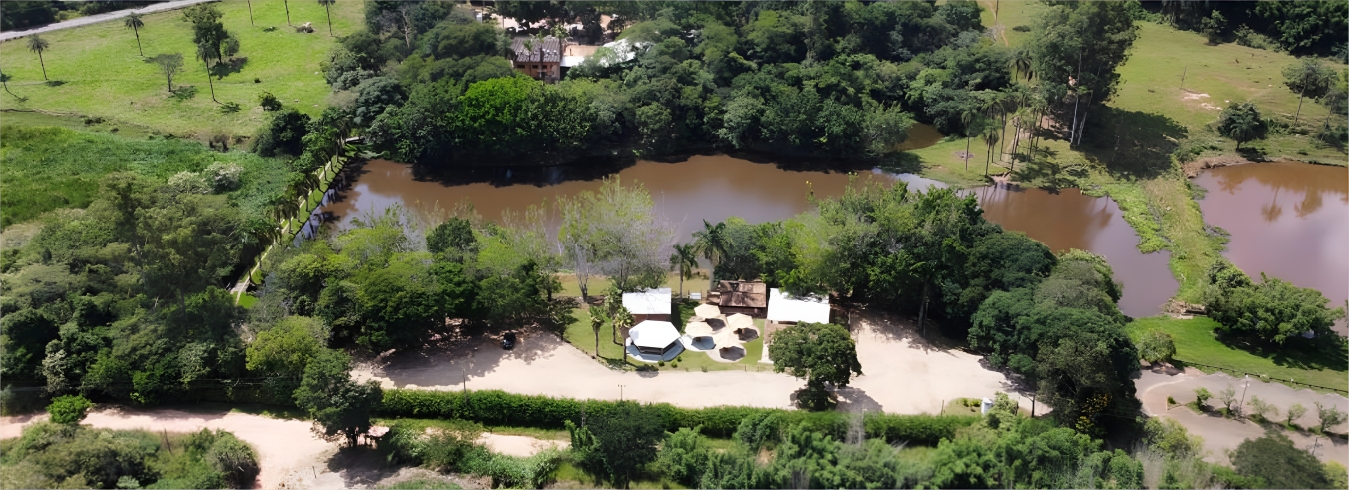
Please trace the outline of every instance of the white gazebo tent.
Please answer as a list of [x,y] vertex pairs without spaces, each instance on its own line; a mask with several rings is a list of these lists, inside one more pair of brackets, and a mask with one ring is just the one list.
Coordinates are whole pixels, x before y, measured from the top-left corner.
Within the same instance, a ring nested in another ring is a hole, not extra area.
[[679,340],[680,334],[671,322],[648,320],[640,323],[630,330],[628,342],[630,346],[635,348],[639,354],[663,357],[680,346]]
[[672,299],[671,288],[660,288],[622,294],[622,305],[633,315],[634,321],[641,322],[647,320],[669,321],[671,315]]
[[798,297],[774,288],[769,291],[769,299],[766,320],[781,323],[828,323],[830,310],[828,298],[813,295]]

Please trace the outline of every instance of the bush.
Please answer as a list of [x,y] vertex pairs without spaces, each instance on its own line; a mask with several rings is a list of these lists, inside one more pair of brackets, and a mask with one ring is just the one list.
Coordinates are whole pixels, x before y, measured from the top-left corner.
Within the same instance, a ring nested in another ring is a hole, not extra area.
[[[459,392],[397,389],[385,390],[379,416],[390,417],[460,419],[490,425],[563,429],[567,420],[580,425],[583,416],[593,417],[611,410],[619,402],[590,400],[584,401],[543,396],[511,394],[496,390]],[[710,437],[725,438],[735,436],[746,417],[776,414],[780,424],[808,424],[812,430],[828,433],[837,439],[845,439],[850,415],[836,412],[812,412],[732,406],[687,409],[660,403],[648,406],[658,414],[666,430],[672,432],[684,427],[702,427],[702,433]],[[953,437],[957,429],[977,423],[981,417],[969,415],[906,415],[868,413],[863,422],[869,437],[881,437],[890,442],[907,441],[911,443],[933,445],[943,438]]]
[[273,112],[278,111],[282,108],[282,103],[277,97],[269,92],[264,91],[259,96],[259,103],[261,108],[265,111]]
[[288,109],[276,113],[266,126],[262,127],[254,143],[254,150],[259,156],[269,157],[281,154],[294,156],[298,156],[303,150],[303,138],[307,132],[307,128],[310,117],[293,109]]
[[1196,397],[1196,403],[1198,407],[1202,410],[1206,407],[1206,402],[1212,397],[1212,393],[1205,388],[1200,387],[1194,390]]
[[47,408],[47,410],[51,417],[52,422],[60,424],[78,424],[86,415],[87,410],[92,407],[92,403],[83,396],[73,395],[67,395],[55,398]]

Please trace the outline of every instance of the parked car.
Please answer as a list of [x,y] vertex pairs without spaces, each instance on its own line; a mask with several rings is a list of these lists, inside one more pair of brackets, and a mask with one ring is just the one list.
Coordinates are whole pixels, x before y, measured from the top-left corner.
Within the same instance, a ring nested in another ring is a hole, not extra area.
[[515,346],[517,338],[515,332],[507,332],[503,335],[501,344],[503,349],[510,350]]

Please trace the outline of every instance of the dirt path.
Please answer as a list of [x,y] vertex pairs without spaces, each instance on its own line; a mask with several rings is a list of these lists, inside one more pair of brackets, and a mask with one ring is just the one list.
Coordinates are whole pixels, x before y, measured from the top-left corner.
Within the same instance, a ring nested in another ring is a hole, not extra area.
[[569,441],[547,440],[526,436],[482,433],[476,442],[483,445],[492,452],[506,455],[526,457],[536,454],[548,448],[553,448],[562,450],[570,447]]
[[[1272,403],[1282,412],[1295,403],[1301,403],[1309,412],[1295,422],[1304,427],[1317,425],[1316,403],[1335,406],[1342,411],[1349,407],[1349,400],[1340,395],[1319,393],[1306,389],[1296,390],[1280,383],[1267,383],[1252,379],[1246,389],[1246,379],[1231,377],[1223,373],[1209,375],[1195,370],[1178,371],[1144,370],[1136,383],[1139,398],[1146,414],[1174,418],[1192,433],[1203,437],[1209,460],[1218,463],[1228,463],[1226,451],[1234,449],[1245,440],[1263,436],[1267,428],[1248,420],[1225,419],[1213,412],[1200,414],[1182,405],[1168,408],[1167,397],[1172,397],[1180,404],[1195,401],[1194,389],[1204,387],[1216,396],[1208,404],[1222,406],[1215,394],[1231,385],[1240,397],[1244,387],[1247,403],[1254,395]],[[1310,448],[1319,443],[1315,455],[1326,462],[1332,460],[1349,465],[1349,446],[1340,438],[1331,440],[1299,432],[1283,431],[1299,448]],[[1349,425],[1342,424],[1331,428],[1332,432],[1343,434]]]
[[77,18],[27,30],[0,33],[0,42],[11,40],[37,33],[43,33],[58,30],[82,26],[123,18],[133,11],[144,14],[184,8],[195,4],[213,2],[220,0],[178,0],[155,4],[138,9],[121,10]]
[[[737,405],[782,408],[792,408],[792,396],[805,382],[787,375],[764,371],[742,371],[692,372],[668,370],[641,373],[611,370],[552,334],[537,333],[522,337],[516,349],[507,352],[486,339],[453,349],[433,350],[400,355],[375,365],[363,363],[353,371],[354,378],[379,380],[385,387],[461,390],[465,381],[468,389],[499,389],[515,393],[587,399],[624,399],[667,403],[687,407]],[[945,402],[960,397],[991,397],[995,391],[1013,391],[1003,374],[982,367],[982,357],[952,349],[934,347],[916,336],[910,323],[902,321],[882,321],[867,314],[855,315],[854,334],[864,375],[855,379],[851,387],[840,390],[842,409],[883,411],[895,413],[937,413]]]

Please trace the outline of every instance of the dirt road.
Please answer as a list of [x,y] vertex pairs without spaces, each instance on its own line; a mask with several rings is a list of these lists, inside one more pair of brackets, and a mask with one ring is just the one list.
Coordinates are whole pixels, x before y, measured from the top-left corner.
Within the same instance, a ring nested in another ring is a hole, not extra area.
[[[1267,383],[1252,379],[1248,388],[1245,379],[1231,377],[1223,373],[1205,374],[1196,370],[1144,370],[1136,383],[1137,391],[1145,412],[1150,415],[1170,417],[1178,421],[1192,433],[1203,437],[1210,462],[1228,463],[1226,451],[1234,449],[1247,439],[1259,438],[1264,435],[1266,428],[1248,420],[1225,419],[1215,412],[1200,414],[1182,405],[1168,408],[1167,397],[1172,397],[1180,404],[1195,401],[1194,389],[1204,387],[1216,396],[1208,404],[1221,406],[1216,394],[1229,386],[1234,387],[1240,397],[1244,387],[1246,403],[1256,396],[1272,403],[1282,412],[1295,403],[1301,403],[1309,412],[1295,422],[1306,428],[1317,424],[1315,403],[1334,406],[1343,411],[1349,408],[1349,400],[1340,395],[1319,393],[1306,389],[1296,390],[1280,383]],[[1299,432],[1283,431],[1300,448],[1315,448],[1316,457],[1326,461],[1333,460],[1349,465],[1349,446],[1341,439],[1330,440]],[[1330,429],[1341,434],[1346,431],[1346,423]]]
[[[552,334],[538,333],[522,338],[515,350],[507,351],[487,340],[456,348],[398,355],[377,365],[363,364],[352,373],[358,379],[376,379],[386,387],[458,390],[465,384],[473,390],[498,389],[516,393],[587,399],[623,399],[668,403],[689,408],[728,405],[791,408],[793,393],[805,385],[803,381],[784,374],[774,373],[767,366],[761,371],[725,371],[709,372],[673,370],[640,373],[611,370]],[[856,410],[881,410],[894,413],[937,413],[945,402],[960,397],[991,397],[995,391],[1013,391],[1003,374],[984,368],[981,357],[953,349],[937,348],[916,337],[911,324],[901,321],[883,321],[867,315],[857,315],[854,322],[854,336],[864,375],[856,378],[850,387],[840,390],[841,408]]]
[[130,12],[136,12],[146,14],[163,11],[184,8],[195,4],[219,1],[220,0],[177,0],[150,5],[139,9],[121,10],[77,18],[27,30],[6,32],[0,33],[0,42],[7,41],[38,33],[42,33],[93,24],[126,17]]

